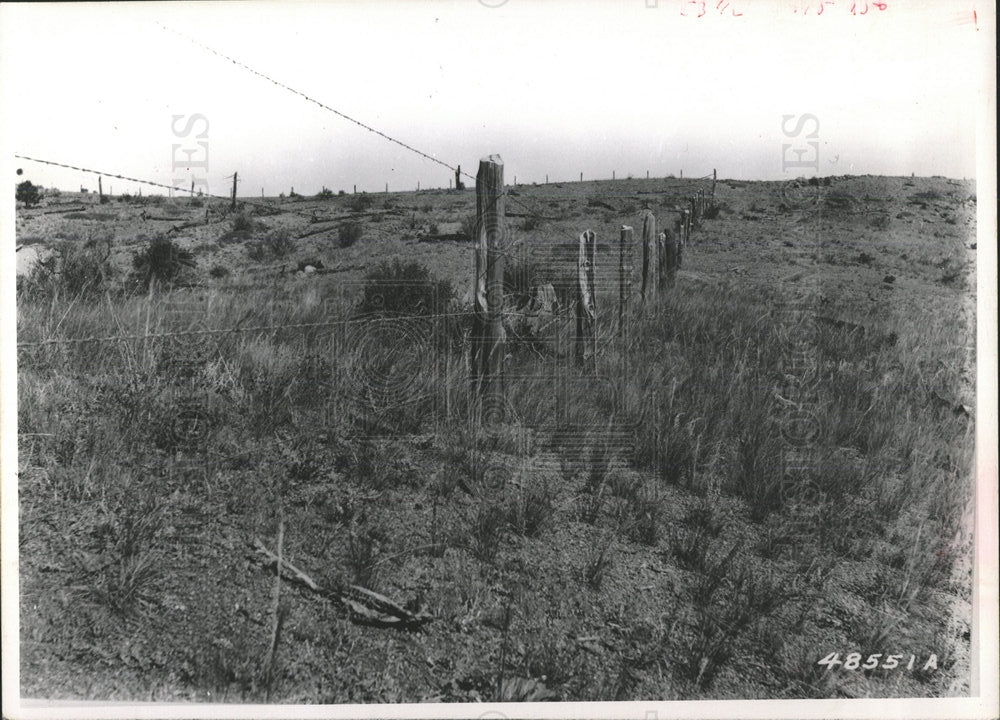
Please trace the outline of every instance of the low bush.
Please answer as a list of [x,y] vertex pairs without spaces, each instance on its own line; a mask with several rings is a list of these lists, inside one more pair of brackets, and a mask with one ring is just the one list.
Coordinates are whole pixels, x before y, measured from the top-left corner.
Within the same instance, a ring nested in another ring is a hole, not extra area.
[[71,241],[65,241],[56,246],[53,253],[38,262],[27,275],[18,279],[18,293],[25,296],[46,297],[57,295],[86,298],[102,295],[118,273],[110,259],[112,245],[110,240],[102,241],[92,239],[82,243]]
[[426,267],[416,262],[403,262],[395,258],[392,262],[383,261],[367,275],[362,299],[358,308],[362,312],[385,313],[396,313],[410,315],[426,315],[443,313],[454,293],[449,281],[434,278]]
[[364,234],[364,225],[356,221],[348,221],[339,226],[337,243],[338,247],[343,248],[351,247],[363,238]]
[[173,240],[163,237],[158,237],[149,241],[145,248],[134,255],[133,260],[133,277],[140,289],[145,290],[149,288],[151,284],[172,284],[179,279],[184,268],[193,268],[196,264],[192,252],[177,245]]

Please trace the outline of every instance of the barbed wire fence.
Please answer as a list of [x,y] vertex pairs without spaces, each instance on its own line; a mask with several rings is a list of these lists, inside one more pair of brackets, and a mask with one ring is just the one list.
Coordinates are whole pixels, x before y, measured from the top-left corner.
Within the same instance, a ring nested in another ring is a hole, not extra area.
[[[472,239],[474,259],[472,307],[453,312],[393,316],[399,322],[462,318],[473,322],[468,340],[474,399],[485,406],[480,419],[489,425],[504,421],[504,344],[508,333],[521,343],[532,339],[504,317],[523,309],[524,295],[537,313],[539,293],[547,295],[546,321],[534,331],[576,322],[573,356],[578,366],[596,372],[599,349],[615,339],[625,340],[632,315],[635,243],[631,226],[622,224],[617,272],[596,273],[597,239],[594,231],[583,227],[578,234],[558,224],[549,225],[576,257],[556,262],[557,244],[514,240],[504,211],[507,203],[517,207],[525,218],[546,222],[566,222],[566,218],[549,216],[513,186],[503,184],[503,162],[493,156],[482,160],[476,177],[364,122],[169,27],[165,29],[244,70],[455,174],[456,191],[463,176],[476,182],[477,214]],[[673,282],[683,248],[691,243],[692,232],[715,201],[716,171],[703,176],[681,180],[684,184],[712,180],[711,188],[669,198],[669,212],[677,217],[674,227],[657,234],[655,213],[649,206],[649,192],[642,214],[641,306],[654,302],[658,290]],[[162,332],[53,338],[18,343],[18,348],[65,344],[110,343],[132,340],[192,337],[237,332],[273,332],[280,326],[254,325],[243,327],[190,329]],[[195,191],[142,178],[17,153],[15,158],[172,191],[189,192],[195,197]],[[321,329],[369,323],[372,319],[366,317],[280,325],[281,330]],[[240,204],[266,214],[284,213],[316,220],[315,213],[242,198]],[[618,306],[612,323],[598,322],[600,302],[618,290]],[[531,267],[547,265],[550,278],[559,264],[566,276],[540,284]],[[508,307],[512,289],[520,291],[522,307]],[[199,191],[197,196],[229,202],[232,198]],[[562,291],[564,302],[554,307],[555,285]],[[610,328],[607,336],[598,341],[598,327]],[[616,197],[644,199],[642,193]],[[613,213],[621,210],[604,204]],[[504,263],[511,264],[505,276]]]

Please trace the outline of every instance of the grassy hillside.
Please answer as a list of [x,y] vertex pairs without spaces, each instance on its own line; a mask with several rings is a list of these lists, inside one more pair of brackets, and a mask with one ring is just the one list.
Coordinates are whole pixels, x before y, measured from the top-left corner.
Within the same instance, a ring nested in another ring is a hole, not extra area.
[[[631,180],[516,187],[507,201],[513,288],[552,281],[564,310],[571,296],[576,235],[596,230],[599,350],[594,369],[571,362],[572,314],[557,313],[545,330],[509,335],[506,423],[482,429],[473,422],[467,366],[473,191],[258,200],[231,214],[218,201],[97,202],[65,192],[17,215],[18,243],[55,251],[18,280],[21,692],[28,697],[197,701],[366,702],[937,696],[968,693],[973,429],[974,187],[944,178],[845,177],[822,183],[718,182],[718,211],[695,228],[674,285],[646,307],[632,296],[626,334],[617,324],[618,227],[640,225],[644,205],[668,228],[698,181]],[[276,552],[325,588],[366,587],[433,619],[412,632],[362,624],[331,596],[276,577],[253,540]],[[878,653],[874,669],[852,668]],[[841,665],[818,663],[835,652]]]

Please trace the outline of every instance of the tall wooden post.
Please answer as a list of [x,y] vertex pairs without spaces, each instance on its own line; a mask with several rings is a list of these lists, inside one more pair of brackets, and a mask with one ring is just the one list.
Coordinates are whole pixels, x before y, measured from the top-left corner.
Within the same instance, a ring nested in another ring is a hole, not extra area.
[[623,341],[627,341],[626,330],[626,323],[627,305],[631,294],[632,276],[632,266],[631,259],[633,243],[633,227],[622,225],[620,229],[619,276],[619,312],[618,316],[619,326],[619,334]]
[[596,249],[596,235],[592,230],[585,230],[579,237],[578,264],[578,288],[576,308],[576,358],[581,364],[591,357],[596,365],[597,350],[596,343],[596,296],[594,279],[595,275]]
[[98,179],[99,193],[99,203],[103,204],[104,200],[102,182],[102,178],[100,175]]
[[498,155],[491,155],[480,160],[476,181],[477,209],[477,237],[474,348],[474,369],[482,404],[482,420],[489,425],[504,421],[505,402],[503,389],[504,331],[502,322],[503,304],[503,282],[504,202],[503,161]]
[[237,178],[237,172],[234,172],[233,178],[233,182],[231,200],[231,210],[235,211],[236,207]]
[[658,292],[662,291],[666,283],[666,262],[667,258],[666,253],[667,235],[670,231],[666,228],[662,231],[660,231],[657,237],[657,258],[656,283]]
[[716,169],[713,169],[713,179],[711,195],[714,200],[716,194],[716,190],[717,176]]
[[656,296],[656,284],[655,275],[657,266],[656,223],[655,217],[651,211],[646,210],[643,219],[643,261],[642,292],[643,302],[648,303],[654,300]]
[[664,234],[663,261],[664,275],[663,279],[665,288],[671,288],[674,284],[677,270],[680,266],[681,258],[681,248],[679,232],[680,222],[672,233],[669,229],[665,229]]
[[549,178],[548,174],[546,174],[545,179],[546,184],[550,183],[549,182]]
[[616,173],[613,169],[612,177],[613,181],[616,179]]
[[583,174],[581,171],[580,176],[580,182],[584,181],[583,180]]
[[461,175],[461,165],[457,165],[455,172],[455,190],[462,190]]

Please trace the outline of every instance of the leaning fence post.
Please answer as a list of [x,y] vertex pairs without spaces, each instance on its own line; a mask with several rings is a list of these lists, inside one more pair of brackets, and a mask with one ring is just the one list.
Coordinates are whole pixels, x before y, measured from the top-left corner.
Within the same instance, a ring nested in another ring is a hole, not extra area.
[[650,210],[646,210],[643,219],[643,257],[642,294],[643,302],[648,303],[656,297],[656,283],[654,275],[657,267],[656,252],[656,224],[655,217]]
[[594,284],[596,251],[596,235],[592,230],[585,230],[579,237],[576,316],[577,331],[576,336],[576,354],[578,362],[583,363],[588,357],[592,357],[596,367],[596,297]]
[[626,317],[628,300],[631,294],[632,276],[632,266],[631,259],[633,243],[633,227],[622,225],[620,231],[619,276],[619,332],[622,339],[627,341],[626,332]]
[[716,188],[717,176],[716,169],[713,169],[713,178],[711,195],[714,200],[716,193]]
[[482,404],[482,418],[488,425],[503,421],[505,403],[503,389],[504,330],[502,323],[503,301],[503,277],[504,203],[503,160],[497,155],[491,155],[480,160],[476,181],[477,209],[476,298],[476,317],[479,334],[478,364],[475,368]]

